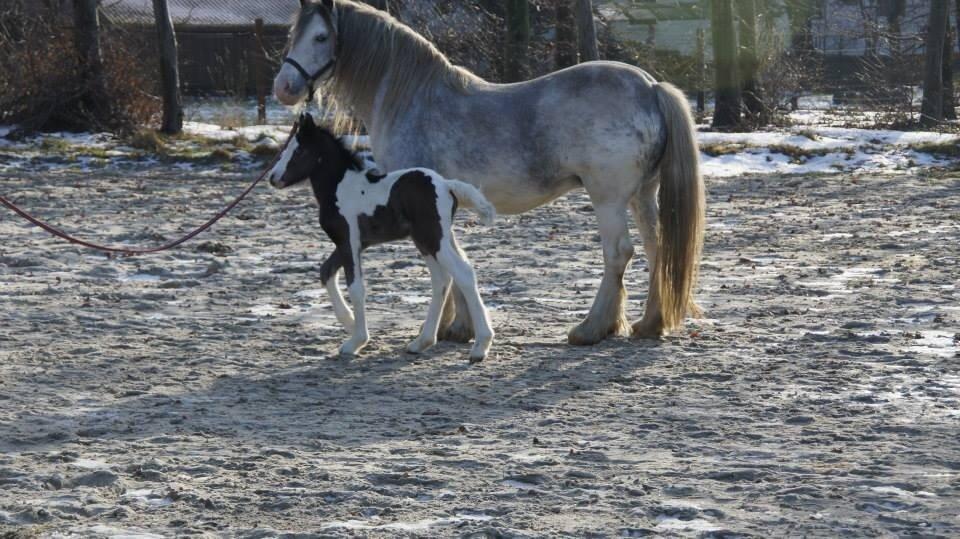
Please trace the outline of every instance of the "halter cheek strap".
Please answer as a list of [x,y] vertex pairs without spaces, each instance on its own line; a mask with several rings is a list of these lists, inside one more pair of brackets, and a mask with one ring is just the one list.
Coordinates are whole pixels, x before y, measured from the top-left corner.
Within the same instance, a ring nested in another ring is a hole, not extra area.
[[315,73],[311,75],[299,62],[288,56],[283,61],[284,64],[288,64],[295,68],[297,71],[304,79],[307,84],[309,93],[307,98],[311,100],[315,90],[315,85],[318,80],[331,69],[336,65],[336,58],[332,58],[328,63],[323,66]]

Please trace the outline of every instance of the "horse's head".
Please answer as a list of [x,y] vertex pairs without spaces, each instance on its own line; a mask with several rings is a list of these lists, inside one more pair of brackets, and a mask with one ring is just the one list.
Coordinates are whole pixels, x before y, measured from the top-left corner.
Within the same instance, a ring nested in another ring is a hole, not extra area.
[[343,178],[347,170],[362,170],[362,165],[359,159],[328,129],[316,125],[312,116],[308,113],[301,115],[294,133],[282,154],[268,176],[270,183],[275,187],[281,189],[300,183],[313,176],[322,183],[336,184]]
[[278,101],[286,105],[295,105],[308,98],[315,89],[315,85],[330,78],[335,67],[337,50],[337,11],[334,0],[301,0],[301,9],[290,35],[287,49],[288,53],[274,82],[274,93]]

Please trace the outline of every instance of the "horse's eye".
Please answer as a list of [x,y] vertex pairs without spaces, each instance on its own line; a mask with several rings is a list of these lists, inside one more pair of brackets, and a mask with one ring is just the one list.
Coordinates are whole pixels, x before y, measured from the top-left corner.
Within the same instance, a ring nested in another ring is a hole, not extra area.
[[326,41],[327,41],[328,37],[329,36],[323,35],[317,35],[315,39],[317,43],[322,43]]

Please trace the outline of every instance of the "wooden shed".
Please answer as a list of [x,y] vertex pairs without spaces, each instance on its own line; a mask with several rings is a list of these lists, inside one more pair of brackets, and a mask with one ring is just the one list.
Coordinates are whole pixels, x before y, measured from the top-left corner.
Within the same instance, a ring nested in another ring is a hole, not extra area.
[[[182,88],[185,93],[197,95],[253,95],[256,91],[256,73],[262,45],[267,57],[263,71],[269,79],[278,67],[290,24],[299,8],[299,0],[168,0],[169,9],[173,20],[179,46],[179,62]],[[120,27],[154,38],[153,0],[108,0],[101,3],[102,24]],[[257,19],[262,21],[262,39],[258,37],[255,28]]]

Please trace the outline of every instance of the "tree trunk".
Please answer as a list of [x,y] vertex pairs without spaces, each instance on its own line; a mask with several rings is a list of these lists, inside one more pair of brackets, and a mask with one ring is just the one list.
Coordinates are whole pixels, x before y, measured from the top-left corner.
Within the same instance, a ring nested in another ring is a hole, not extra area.
[[707,84],[706,75],[706,55],[705,30],[702,28],[698,28],[696,33],[695,66],[697,81],[697,104],[696,109],[698,122],[701,121],[705,112],[706,98],[706,88]]
[[80,62],[82,77],[90,103],[96,105],[102,104],[106,98],[105,91],[102,54],[100,39],[99,8],[99,0],[74,0],[75,45]]
[[734,18],[732,0],[713,0],[712,5],[712,18],[711,25],[715,70],[715,96],[716,106],[712,125],[716,128],[733,128],[739,126],[741,99],[737,65],[737,39]]
[[506,21],[507,25],[504,70],[504,82],[515,82],[523,80],[527,77],[528,69],[528,53],[530,37],[530,25],[529,6],[527,0],[506,0]]
[[180,90],[179,74],[177,60],[178,56],[176,39],[171,16],[168,9],[167,0],[153,0],[155,22],[159,40],[161,85],[161,91],[163,99],[163,115],[161,131],[170,134],[178,134],[182,131],[183,123],[183,113]]
[[956,20],[955,22],[956,36],[958,40],[958,47],[960,47],[960,0],[956,0],[955,14]]
[[949,14],[947,0],[931,0],[926,39],[925,44],[925,73],[923,91],[923,99],[921,109],[921,125],[928,127],[937,125],[944,120],[943,109],[943,61],[944,43],[946,39],[947,21]]
[[578,59],[577,50],[577,42],[576,21],[574,15],[572,0],[556,0],[556,39],[555,58],[556,68],[561,69],[575,65]]
[[957,120],[953,75],[953,44],[951,28],[949,17],[946,18],[946,32],[942,60],[943,103],[942,101],[943,115],[944,119],[949,120]]
[[755,0],[736,0],[739,22],[739,66],[743,103],[746,111],[754,122],[765,123],[765,107],[762,99],[761,88],[757,80],[759,67],[758,52],[757,23],[757,13]]
[[576,17],[577,23],[580,58],[582,62],[591,61],[595,61],[600,59],[599,48],[596,33],[592,2],[591,0],[576,0]]

